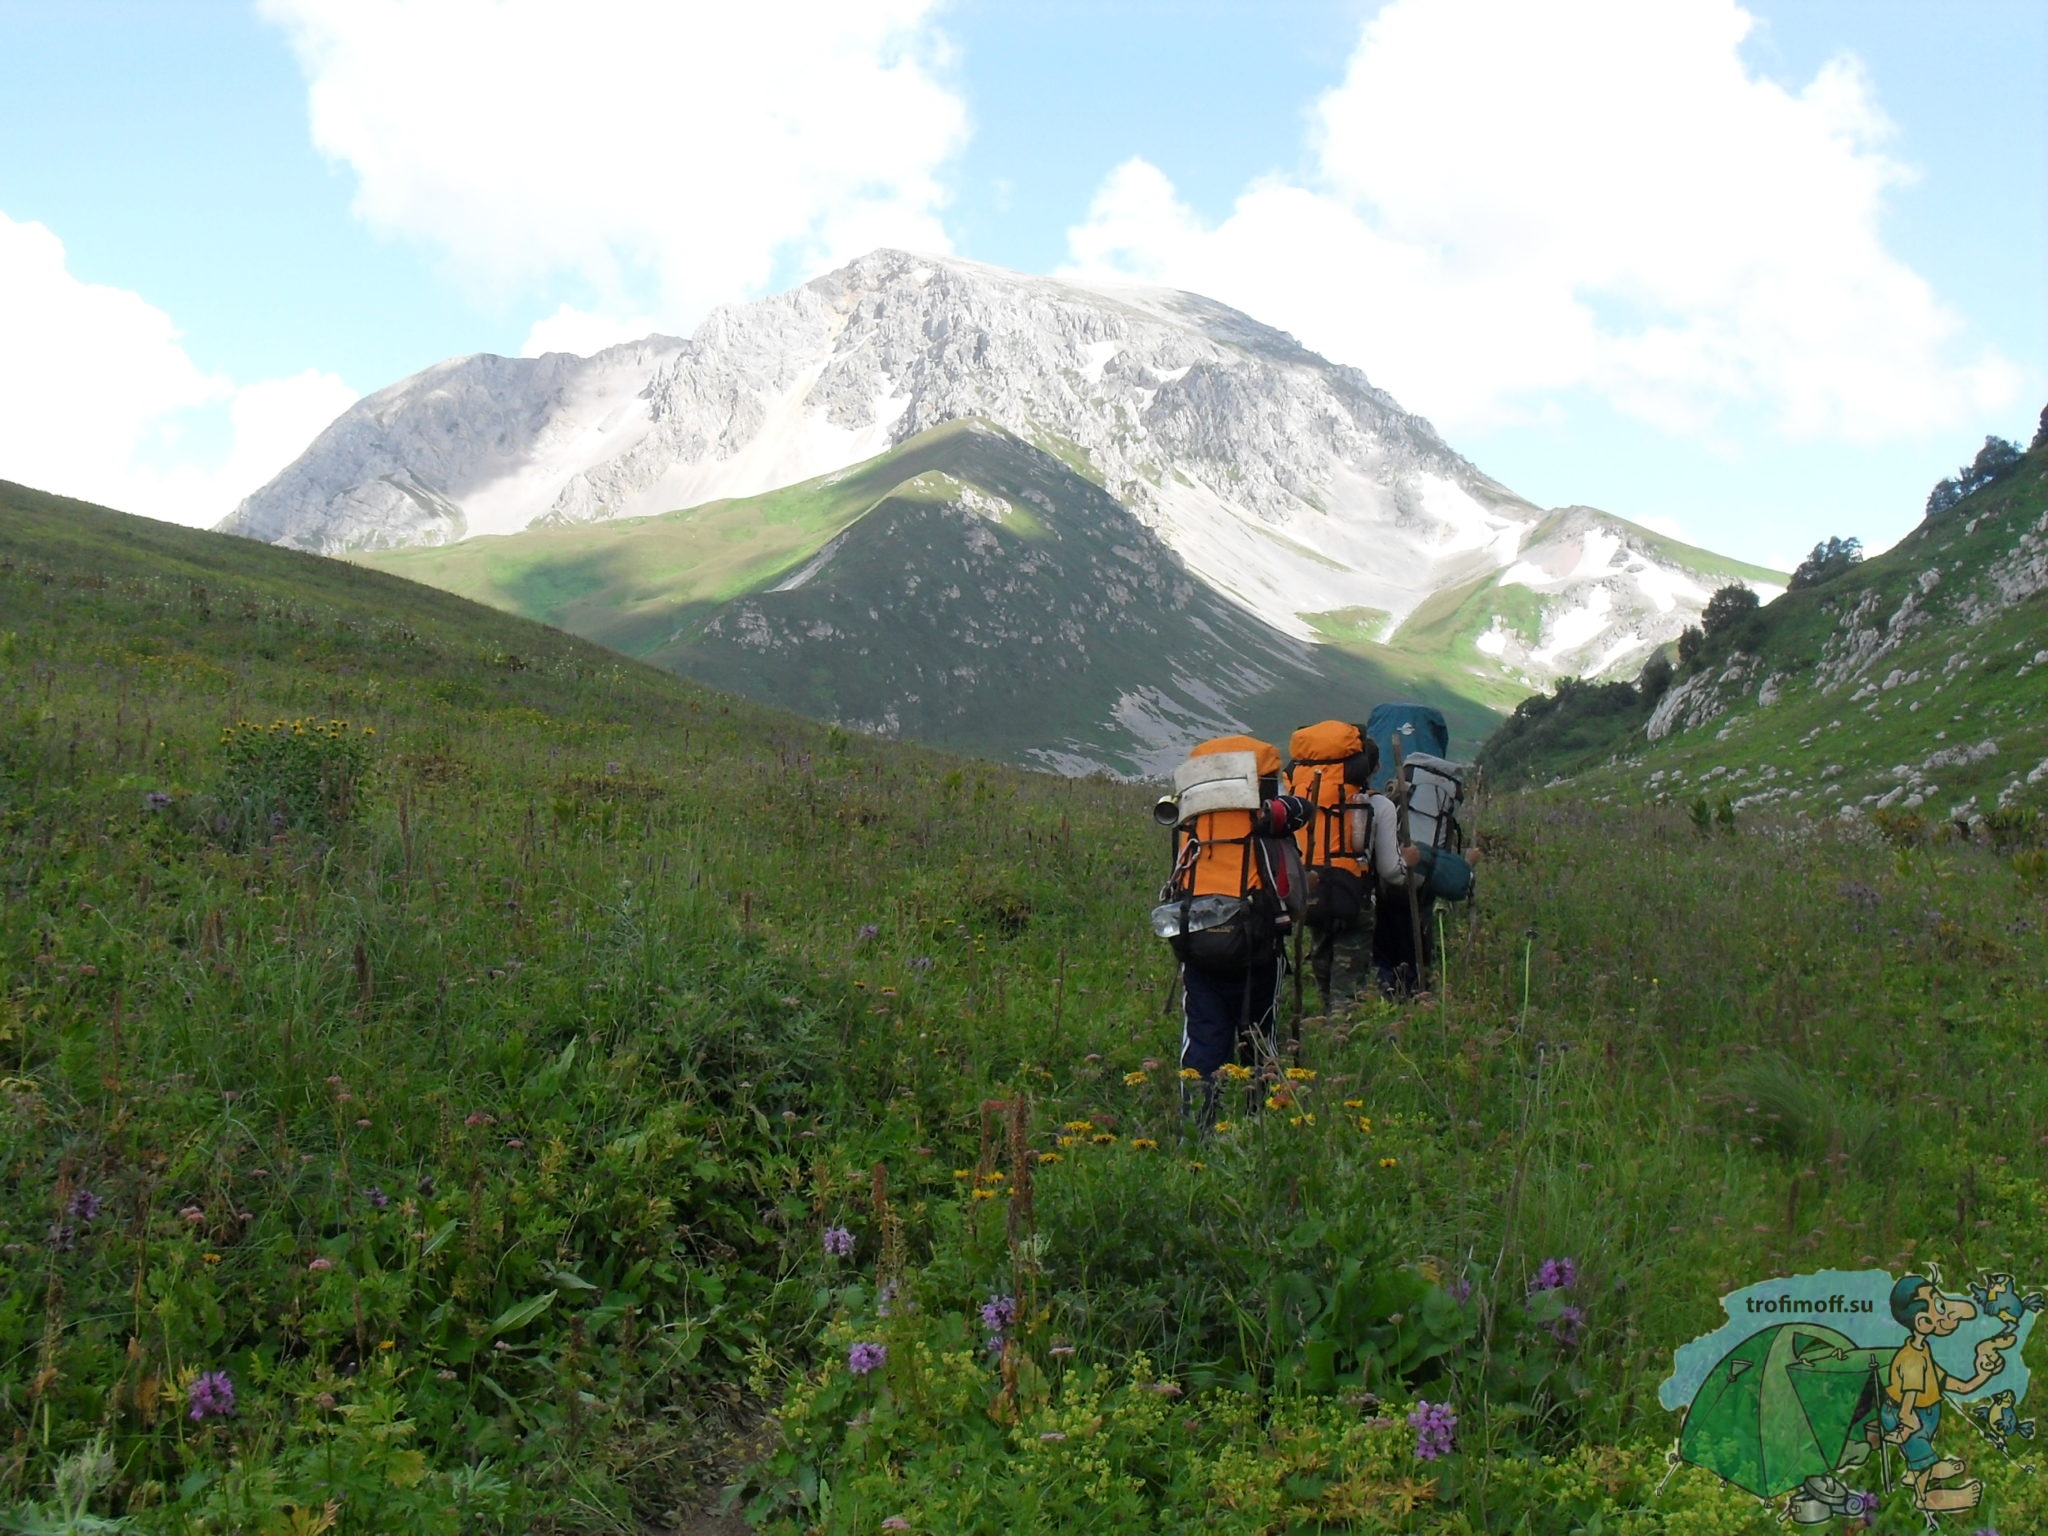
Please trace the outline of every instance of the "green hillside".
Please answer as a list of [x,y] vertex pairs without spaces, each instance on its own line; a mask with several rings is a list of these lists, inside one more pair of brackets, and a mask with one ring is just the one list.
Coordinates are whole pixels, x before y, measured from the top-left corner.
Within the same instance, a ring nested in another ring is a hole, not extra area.
[[[385,574],[0,486],[0,1528],[44,1532],[714,1532],[721,1487],[767,1532],[1595,1532],[1677,1536],[1782,1531],[1778,1510],[1663,1459],[1676,1427],[1656,1401],[1674,1347],[1720,1322],[1723,1291],[1772,1274],[1879,1264],[2048,1278],[2047,1083],[2024,1069],[2048,964],[2039,867],[1960,841],[1903,848],[1820,828],[1797,843],[1693,832],[1682,812],[1500,798],[1471,810],[1487,855],[1477,911],[1447,911],[1441,984],[1426,1006],[1307,997],[1297,1075],[1261,1082],[1214,1138],[1183,1137],[1168,964],[1143,925],[1166,852],[1137,787],[1032,774],[868,738],[742,702],[561,633]],[[1976,1520],[2007,1531],[2048,1528],[2040,1479],[1946,1427],[1990,1487]],[[1417,1400],[1456,1414],[1446,1454],[1417,1459]],[[1908,1528],[1894,1493],[1877,1528]]]
[[1565,708],[1534,701],[1490,742],[1485,756],[1508,783],[1570,776],[1588,792],[1633,799],[1729,798],[1734,805],[1824,815],[1913,817],[1925,824],[2048,803],[2048,552],[2048,446],[2036,446],[2011,473],[1923,523],[1893,548],[1816,587],[1787,593],[1708,641],[1697,660],[1654,700],[1617,688],[1575,688]]
[[667,515],[369,556],[364,562],[559,626],[663,667],[819,718],[981,755],[1078,772],[1150,773],[1170,763],[1184,737],[1247,727],[1284,737],[1292,722],[1363,710],[1389,697],[1421,697],[1444,708],[1459,742],[1474,745],[1497,721],[1497,701],[1473,680],[1414,649],[1395,651],[1346,633],[1327,645],[1301,645],[1196,583],[1149,530],[1099,487],[1051,454],[979,421],[944,424],[865,464],[790,489]]

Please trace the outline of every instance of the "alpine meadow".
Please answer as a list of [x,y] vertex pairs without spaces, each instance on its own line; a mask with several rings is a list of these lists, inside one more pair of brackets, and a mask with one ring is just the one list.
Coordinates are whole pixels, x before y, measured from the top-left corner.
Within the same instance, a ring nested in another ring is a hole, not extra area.
[[[1041,774],[798,718],[383,571],[0,485],[1,1150],[8,1194],[0,1245],[0,1502],[20,1532],[710,1532],[1320,1531],[1718,1536],[1781,1530],[1782,1509],[1677,1456],[1678,1418],[1658,1403],[1676,1348],[1724,1321],[1720,1297],[1763,1277],[1840,1270],[2048,1275],[2048,1085],[2040,1061],[2048,889],[2041,740],[2043,584],[2017,575],[2048,519],[2048,449],[2038,446],[1888,555],[1716,633],[1671,685],[1679,724],[1646,734],[1647,702],[1529,707],[1489,750],[1497,769],[1466,806],[1481,861],[1477,900],[1437,910],[1437,987],[1421,1002],[1286,1003],[1296,1063],[1199,1137],[1183,1116],[1171,961],[1141,921],[1167,857],[1142,784]],[[2019,1446],[1971,1450],[1984,1529],[2048,1530],[2048,1490]],[[1915,687],[1943,656],[1939,731],[1996,751],[1936,762]],[[1917,775],[1975,793],[1948,818],[1877,797]],[[1856,746],[1795,758],[1854,698]],[[1862,1517],[1879,1532],[1926,1528],[1895,1498]],[[2005,577],[2003,604],[1933,599]],[[1249,725],[1284,742],[1293,698]],[[1055,473],[1020,444],[1006,474]]]

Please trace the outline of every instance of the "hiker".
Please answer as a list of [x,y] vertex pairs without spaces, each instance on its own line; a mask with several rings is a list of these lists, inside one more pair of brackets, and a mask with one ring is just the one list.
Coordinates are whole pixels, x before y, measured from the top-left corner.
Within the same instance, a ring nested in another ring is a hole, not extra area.
[[1297,729],[1290,738],[1287,786],[1291,792],[1309,802],[1315,814],[1296,835],[1310,879],[1306,923],[1311,939],[1309,962],[1325,1011],[1332,1007],[1336,954],[1340,942],[1364,924],[1382,873],[1398,883],[1416,861],[1411,848],[1405,861],[1399,849],[1396,808],[1386,796],[1370,791],[1379,770],[1380,748],[1359,725],[1333,720]]
[[1229,736],[1201,743],[1175,774],[1176,795],[1161,801],[1154,817],[1173,827],[1173,870],[1153,915],[1154,931],[1171,942],[1180,961],[1183,1019],[1181,1066],[1188,1085],[1183,1101],[1205,1131],[1217,1121],[1218,1079],[1226,1066],[1243,1069],[1252,1110],[1261,1102],[1260,1079],[1281,1071],[1276,1014],[1288,932],[1302,914],[1306,883],[1291,834],[1306,824],[1312,812],[1308,802],[1282,789],[1280,755],[1272,745],[1247,736]]
[[1894,1284],[1889,1310],[1909,1335],[1891,1361],[1878,1411],[1884,1441],[1901,1449],[1908,1468],[1904,1478],[1918,1510],[1930,1512],[1956,1512],[1974,1508],[1981,1498],[1983,1483],[1974,1479],[1956,1486],[1935,1486],[1965,1473],[1961,1459],[1939,1457],[1931,1444],[1941,1422],[1944,1393],[1963,1395],[1976,1391],[2005,1366],[2002,1350],[2016,1341],[2010,1334],[1979,1341],[1975,1354],[1976,1376],[1964,1381],[1950,1376],[1934,1361],[1928,1344],[1931,1337],[1946,1337],[1979,1313],[1971,1300],[1943,1295],[1927,1276],[1907,1275]]

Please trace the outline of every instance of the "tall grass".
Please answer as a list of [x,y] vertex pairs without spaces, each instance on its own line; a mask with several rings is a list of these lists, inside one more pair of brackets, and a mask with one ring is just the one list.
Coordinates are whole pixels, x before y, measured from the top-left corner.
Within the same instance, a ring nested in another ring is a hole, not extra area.
[[[1701,838],[1682,815],[1508,799],[1481,808],[1491,854],[1477,914],[1449,913],[1444,985],[1428,1007],[1347,1006],[1304,1023],[1300,1078],[1208,1142],[1183,1139],[1166,962],[1140,924],[1162,852],[1137,789],[1030,776],[819,729],[622,663],[580,643],[369,574],[197,535],[18,501],[0,520],[1,1161],[10,1195],[0,1238],[0,1499],[47,1524],[78,1504],[140,1530],[631,1530],[697,1506],[744,1462],[757,1519],[850,1532],[895,1516],[923,1527],[1543,1530],[1559,1508],[1585,1529],[1762,1530],[1769,1519],[1686,1473],[1653,1498],[1674,1424],[1655,1404],[1673,1347],[1718,1322],[1721,1292],[1776,1271],[1883,1264],[2042,1273],[2044,1094],[2031,1063],[2044,974],[2040,899],[2001,853],[1748,824]],[[312,716],[374,744],[344,806],[313,817],[250,795],[222,728]],[[1457,1450],[1421,1464],[1404,1416],[1416,1396],[1456,1405]],[[232,1378],[234,1412],[190,1417],[199,1372]],[[978,1309],[1004,1295],[1020,1309],[993,1352]],[[851,1375],[846,1350],[887,1342],[887,1367]]]

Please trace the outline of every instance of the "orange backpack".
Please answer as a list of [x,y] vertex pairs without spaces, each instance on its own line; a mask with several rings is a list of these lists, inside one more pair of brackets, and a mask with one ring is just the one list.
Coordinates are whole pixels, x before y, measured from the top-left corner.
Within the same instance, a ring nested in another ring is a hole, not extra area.
[[1357,725],[1333,720],[1297,729],[1290,738],[1287,786],[1289,792],[1309,802],[1317,813],[1296,835],[1304,863],[1312,870],[1331,866],[1362,877],[1370,849],[1354,846],[1344,807],[1348,800],[1363,797],[1363,791],[1345,784],[1343,764],[1364,750],[1362,731]]
[[[1180,958],[1199,969],[1240,969],[1270,954],[1287,923],[1303,914],[1308,887],[1292,838],[1260,835],[1255,805],[1258,791],[1249,772],[1238,778],[1245,790],[1235,798],[1255,803],[1192,811],[1173,823],[1171,872],[1153,914],[1153,931],[1171,942]],[[1280,755],[1272,745],[1247,736],[1228,736],[1199,744],[1176,775],[1177,786],[1199,778],[1198,760],[1224,754],[1247,754],[1258,780],[1278,779],[1282,768]]]

